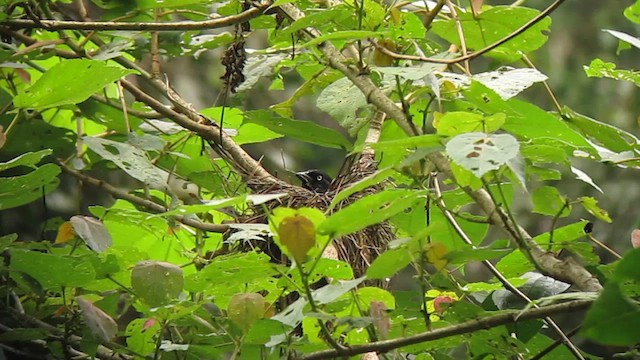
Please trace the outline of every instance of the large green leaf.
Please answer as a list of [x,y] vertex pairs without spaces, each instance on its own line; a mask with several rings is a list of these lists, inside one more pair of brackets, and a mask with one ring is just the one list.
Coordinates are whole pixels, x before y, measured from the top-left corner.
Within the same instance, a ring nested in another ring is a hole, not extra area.
[[2,178],[0,182],[0,210],[3,210],[27,204],[38,199],[56,189],[59,183],[58,175],[60,174],[60,167],[54,164],[46,164],[24,175]]
[[605,286],[603,291],[588,312],[582,326],[581,334],[601,344],[622,346],[635,344],[640,341],[640,307],[636,304],[623,296],[617,283],[612,281]]
[[108,65],[103,61],[84,59],[72,59],[63,61],[50,69],[30,87],[14,98],[14,106],[21,108],[43,109],[57,106],[80,103],[102,89],[107,85],[128,74],[136,73],[134,71]]
[[322,234],[329,234],[335,237],[351,233],[359,230],[387,219],[399,212],[411,206],[417,198],[426,196],[426,191],[417,191],[405,189],[389,189],[376,194],[367,196],[360,199],[335,213],[319,226],[317,231]]
[[294,138],[305,142],[327,147],[334,148],[350,149],[352,146],[350,141],[346,139],[343,135],[332,129],[321,126],[313,122],[290,119],[279,115],[274,112],[266,110],[256,110],[245,113],[244,124],[256,124],[278,134]]
[[479,109],[488,114],[505,113],[507,117],[501,128],[524,139],[551,139],[555,141],[554,146],[564,146],[584,151],[595,155],[596,152],[591,144],[580,134],[571,128],[566,122],[530,103],[515,99],[503,100],[497,93],[478,82],[474,81],[463,93],[464,97]]
[[36,280],[45,289],[58,289],[63,286],[68,287],[77,287],[85,285],[94,280],[96,275],[93,266],[82,258],[67,256],[58,256],[50,254],[33,251],[16,250],[12,252],[10,268],[12,272],[16,272],[25,274]]
[[[562,112],[568,122],[574,126],[593,142],[614,152],[619,153],[636,149],[640,149],[640,141],[635,135],[609,124],[585,116],[565,107]],[[640,85],[640,74],[638,74],[638,80]],[[628,156],[633,156],[633,152]]]
[[49,155],[53,152],[49,149],[39,151],[35,152],[31,152],[25,153],[9,161],[0,164],[0,171],[5,171],[5,170],[20,166],[28,166],[33,167],[42,160],[42,158]]
[[330,115],[342,126],[348,130],[351,135],[356,134],[359,129],[364,125],[366,119],[359,117],[359,111],[368,105],[367,101],[363,93],[348,78],[344,77],[325,87],[319,96],[316,102],[316,106]]
[[144,150],[129,144],[101,138],[85,136],[83,139],[84,143],[93,151],[103,158],[111,161],[132,177],[149,185],[156,189],[165,189],[168,177],[168,173],[153,165]]
[[[539,14],[538,10],[521,7],[497,6],[477,14],[471,11],[463,12],[458,12],[459,20],[462,25],[466,46],[471,49],[478,50],[494,43],[507,36]],[[550,29],[551,19],[546,17],[516,37],[492,50],[487,55],[509,62],[519,59],[522,55],[540,48],[547,40],[546,32]],[[448,20],[434,21],[431,28],[435,33],[453,44],[460,46],[459,34],[456,25],[457,19],[451,18]]]

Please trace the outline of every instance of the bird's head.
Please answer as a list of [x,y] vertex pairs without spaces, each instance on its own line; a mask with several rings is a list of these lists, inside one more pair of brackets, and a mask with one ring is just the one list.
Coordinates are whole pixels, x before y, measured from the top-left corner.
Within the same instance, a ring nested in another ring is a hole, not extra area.
[[318,170],[309,170],[301,172],[294,173],[301,181],[304,188],[317,193],[323,193],[328,191],[333,180],[326,174]]

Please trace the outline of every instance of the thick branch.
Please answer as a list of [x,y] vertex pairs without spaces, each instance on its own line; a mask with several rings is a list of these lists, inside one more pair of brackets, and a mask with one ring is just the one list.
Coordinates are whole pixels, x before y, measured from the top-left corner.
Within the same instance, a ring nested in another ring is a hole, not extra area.
[[271,5],[271,1],[255,7],[236,15],[232,15],[216,19],[200,21],[158,22],[89,22],[50,20],[43,19],[38,21],[20,19],[0,21],[0,26],[4,26],[13,29],[27,29],[40,28],[51,31],[64,30],[72,30],[123,31],[164,31],[197,30],[212,29],[230,26],[248,21],[263,14],[266,9]]
[[592,304],[592,300],[577,300],[569,302],[525,311],[518,310],[506,312],[491,316],[472,320],[457,324],[424,332],[416,335],[388,340],[373,342],[366,344],[353,346],[342,352],[333,349],[320,351],[309,354],[300,358],[306,360],[313,360],[337,358],[372,352],[384,353],[401,347],[463,334],[525,320],[542,318],[556,314],[572,312],[586,309]]

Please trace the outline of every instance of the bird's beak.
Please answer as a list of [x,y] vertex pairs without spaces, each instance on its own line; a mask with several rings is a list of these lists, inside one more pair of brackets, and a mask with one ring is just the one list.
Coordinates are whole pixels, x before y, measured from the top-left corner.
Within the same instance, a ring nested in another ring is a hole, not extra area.
[[305,172],[296,172],[295,175],[302,181],[307,183],[311,181],[311,177],[309,176],[308,171],[303,171]]

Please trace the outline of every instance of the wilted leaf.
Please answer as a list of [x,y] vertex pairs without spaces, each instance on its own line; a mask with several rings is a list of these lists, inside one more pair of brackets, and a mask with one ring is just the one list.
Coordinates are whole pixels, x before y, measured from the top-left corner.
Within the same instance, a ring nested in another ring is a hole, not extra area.
[[112,240],[110,235],[103,223],[99,220],[91,217],[83,216],[72,216],[70,221],[76,234],[93,250],[99,253],[104,251],[111,246]]
[[301,215],[296,215],[294,216],[283,219],[279,226],[278,231],[280,241],[289,251],[295,260],[297,264],[302,264],[305,260],[308,252],[315,244],[315,225],[308,219]]
[[140,261],[133,267],[131,275],[131,284],[134,291],[139,297],[152,307],[156,307],[168,304],[171,300],[175,298],[182,292],[184,283],[183,272],[181,268],[173,264],[157,261]]
[[246,333],[257,320],[264,318],[265,312],[267,305],[262,295],[255,293],[244,293],[234,295],[229,302],[227,312],[229,319],[239,327]]
[[373,322],[380,335],[383,340],[387,338],[391,325],[389,316],[387,312],[388,309],[384,303],[380,301],[372,301],[370,307],[370,315],[373,319]]
[[75,238],[75,233],[72,225],[71,222],[65,222],[59,227],[58,232],[55,241],[56,244],[59,244],[67,242]]
[[106,313],[89,301],[81,297],[76,297],[75,299],[79,306],[84,320],[87,326],[95,337],[105,343],[110,342],[115,338],[118,330],[116,322]]

